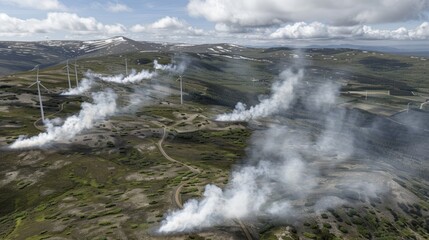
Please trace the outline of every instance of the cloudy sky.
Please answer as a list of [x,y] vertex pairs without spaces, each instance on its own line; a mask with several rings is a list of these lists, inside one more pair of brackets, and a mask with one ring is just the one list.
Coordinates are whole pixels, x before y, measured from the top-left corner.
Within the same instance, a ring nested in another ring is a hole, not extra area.
[[429,43],[429,0],[259,0],[123,0],[101,1],[77,0],[72,1],[58,0],[0,0],[0,40],[90,39],[95,39],[120,35],[126,36],[136,40],[195,43],[216,42],[227,42],[245,45],[266,45],[356,43],[369,43],[373,45],[392,44],[404,45]]

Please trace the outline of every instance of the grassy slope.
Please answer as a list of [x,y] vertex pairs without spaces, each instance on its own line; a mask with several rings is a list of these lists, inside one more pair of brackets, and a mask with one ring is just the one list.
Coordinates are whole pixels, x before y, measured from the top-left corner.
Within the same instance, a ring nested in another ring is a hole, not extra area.
[[[210,117],[239,101],[250,103],[255,102],[255,95],[269,92],[269,86],[283,66],[292,62],[289,51],[266,52],[255,49],[240,54],[255,58],[269,59],[277,63],[244,61],[218,57],[204,58],[189,53],[191,65],[185,77],[186,105],[159,105],[159,98],[149,107],[140,109],[135,115],[114,117],[106,122],[114,124],[116,128],[98,128],[85,133],[100,135],[98,147],[88,147],[85,142],[43,150],[23,151],[1,151],[0,175],[4,179],[18,171],[18,177],[2,185],[0,189],[0,237],[14,239],[39,239],[57,236],[80,239],[84,237],[93,238],[102,236],[113,239],[126,235],[132,238],[150,235],[152,228],[158,224],[171,206],[171,195],[174,188],[182,181],[193,177],[187,169],[180,165],[169,162],[153,147],[160,137],[159,127],[154,121],[170,126],[181,120],[172,113],[177,112],[189,114],[200,113]],[[215,183],[221,186],[226,183],[231,165],[242,159],[250,131],[243,126],[238,129],[217,131],[205,130],[188,133],[172,133],[164,144],[170,156],[204,170],[202,174],[186,185],[183,190],[183,199],[199,196],[207,183]],[[397,221],[393,214],[385,214],[385,208],[378,213],[371,208],[356,209],[345,207],[325,213],[294,228],[266,226],[261,233],[261,238],[271,239],[278,234],[288,233],[292,239],[298,235],[308,238],[317,238],[323,235],[330,237],[365,237],[368,231],[380,238],[411,235],[415,232],[427,234],[421,219],[414,223],[399,215]],[[320,72],[311,74],[312,67],[328,72],[327,78],[339,79],[355,86],[378,86],[383,89],[391,89],[397,86],[411,87],[421,94],[428,93],[425,62],[405,57],[377,54],[377,58],[394,59],[408,64],[406,68],[389,71],[368,68],[368,62],[359,62],[374,54],[351,51],[336,53],[314,53],[307,71],[309,79],[322,81]],[[0,142],[2,147],[21,134],[35,135],[38,131],[32,124],[38,117],[36,92],[25,88],[33,77],[31,73],[21,73],[1,79],[1,84],[11,87],[1,88],[0,93],[30,94],[33,102],[8,108],[8,113],[1,113]],[[113,73],[123,72],[123,59],[113,55],[101,58],[85,59],[79,62],[81,71],[89,68],[96,72]],[[55,113],[63,102],[65,110],[57,116],[64,117],[77,112],[80,104],[87,97],[58,97],[55,92],[47,95],[47,114]],[[130,61],[130,67],[151,69],[153,59],[158,58],[161,63],[167,63],[173,55],[162,53],[134,53],[126,56]],[[58,91],[68,85],[60,66],[54,66],[41,71],[43,84],[50,89]],[[374,96],[364,102],[361,96],[352,96],[356,101],[365,104],[380,104],[401,109],[410,101],[392,96]],[[162,78],[174,89],[179,89],[172,76],[167,75]],[[178,101],[178,96],[173,94],[162,100],[174,103]],[[418,206],[420,212],[427,212],[428,206],[423,203]],[[231,230],[229,234],[239,239],[242,233]],[[14,128],[4,127],[3,123],[20,125]],[[144,131],[145,136],[130,133],[137,130]],[[265,80],[255,84],[251,82],[252,78]],[[345,75],[335,76],[334,71],[343,71]],[[214,231],[218,238],[226,233]],[[191,124],[198,125],[203,120],[197,120]],[[407,208],[418,212],[417,206]],[[332,56],[327,61],[322,54]],[[194,234],[181,238],[196,238]],[[422,186],[416,190],[426,187],[417,181]],[[204,233],[199,236],[208,236]]]

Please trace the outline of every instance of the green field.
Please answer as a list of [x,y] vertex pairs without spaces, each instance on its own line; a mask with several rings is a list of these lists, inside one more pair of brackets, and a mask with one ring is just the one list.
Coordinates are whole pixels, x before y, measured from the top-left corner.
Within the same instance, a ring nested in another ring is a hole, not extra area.
[[[94,87],[93,91],[113,88],[124,105],[135,90],[151,88],[155,92],[145,104],[134,111],[118,114],[100,122],[93,128],[81,133],[69,143],[58,143],[39,149],[10,150],[6,147],[21,135],[34,136],[41,131],[34,126],[40,117],[36,88],[27,88],[34,80],[34,72],[20,72],[0,78],[0,210],[0,239],[246,239],[238,226],[227,225],[194,233],[187,233],[175,236],[159,236],[154,232],[168,212],[177,207],[174,200],[176,188],[181,184],[180,197],[183,203],[188,199],[201,197],[205,185],[211,183],[222,187],[227,185],[231,169],[244,162],[252,134],[269,126],[271,118],[252,125],[245,123],[222,123],[212,120],[216,115],[232,109],[239,100],[253,106],[261,94],[269,94],[272,83],[278,80],[277,76],[284,68],[294,65],[293,50],[245,48],[239,55],[262,61],[236,59],[195,52],[181,53],[179,60],[185,58],[189,63],[184,75],[184,105],[179,104],[177,74],[161,73],[156,78],[129,85],[99,82]],[[345,49],[341,50],[308,49],[300,52],[300,57],[305,59],[305,80],[315,85],[331,80],[341,85],[340,107],[362,110],[369,116],[390,117],[406,109],[410,102],[412,110],[417,108],[429,97],[429,86],[427,62],[419,58]],[[278,224],[263,219],[256,223],[248,222],[253,238],[268,239],[421,239],[429,238],[429,186],[427,178],[415,177],[411,174],[380,167],[380,171],[388,172],[404,190],[416,196],[414,204],[375,199],[355,205],[342,205],[335,209],[313,214],[307,219]],[[43,93],[46,116],[65,118],[79,112],[81,103],[91,101],[89,92],[79,96],[63,96],[59,95],[68,85],[62,63],[41,69],[40,76],[43,84],[52,91]],[[129,58],[129,68],[152,70],[155,59],[164,64],[170,63],[179,52],[129,53],[79,59],[79,79],[87,69],[103,74],[116,74],[124,72],[123,56]],[[318,128],[309,119],[285,117],[293,124]],[[178,162],[170,161],[161,153],[157,144],[162,137],[164,128],[169,131],[162,145],[166,153]],[[163,96],[156,86],[163,86],[171,92]],[[311,205],[311,199],[307,199],[306,204]],[[197,173],[190,168],[199,169]]]

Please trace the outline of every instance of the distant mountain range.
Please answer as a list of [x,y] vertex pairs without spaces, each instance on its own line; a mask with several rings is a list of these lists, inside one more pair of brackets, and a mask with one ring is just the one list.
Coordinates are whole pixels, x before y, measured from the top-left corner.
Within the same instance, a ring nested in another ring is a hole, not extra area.
[[184,44],[157,43],[141,41],[137,41],[121,36],[106,39],[85,41],[68,41],[56,40],[31,42],[11,41],[0,42],[0,76],[11,74],[15,72],[31,70],[34,66],[39,64],[42,68],[57,64],[65,61],[68,59],[75,59],[92,57],[96,57],[134,52],[165,51],[222,54],[234,53],[245,47],[229,44],[204,44],[200,45]]
[[32,69],[35,65],[39,64],[43,67],[50,66],[69,59],[103,56],[113,54],[117,54],[140,51],[159,51],[166,47],[161,44],[135,41],[124,37],[114,37],[109,39],[86,41],[49,41],[27,42],[10,41],[4,42],[0,42],[0,75],[5,75],[20,71],[24,71]]
[[[83,41],[69,41],[55,40],[31,42],[9,41],[0,42],[0,75],[7,75],[15,72],[24,71],[32,69],[35,65],[39,64],[43,67],[54,65],[65,61],[68,59],[73,59],[104,56],[115,54],[122,54],[132,52],[163,51],[203,53],[209,53],[215,55],[231,56],[240,52],[246,49],[252,49],[252,47],[245,47],[232,44],[202,44],[198,45],[186,44],[156,43],[151,42],[137,41],[120,36],[99,40]],[[315,45],[304,47],[322,49],[326,48],[343,49],[354,49],[392,53],[399,54],[405,54],[417,56],[429,56],[429,50],[424,45],[418,50],[415,45],[413,49],[379,46],[364,46],[343,44],[341,45]],[[272,50],[278,48],[268,48]]]
[[360,50],[373,51],[389,53],[405,55],[424,56],[429,57],[429,47],[425,45],[414,45],[412,48],[408,46],[390,47],[392,46],[374,46],[360,45],[344,44],[341,44],[337,45],[311,45],[304,48],[315,48],[319,49],[323,48],[344,49],[344,48],[349,49],[355,49]]

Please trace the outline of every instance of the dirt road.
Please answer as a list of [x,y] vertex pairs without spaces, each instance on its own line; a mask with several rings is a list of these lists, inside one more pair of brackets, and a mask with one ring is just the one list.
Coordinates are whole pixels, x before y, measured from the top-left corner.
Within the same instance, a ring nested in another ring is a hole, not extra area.
[[[167,135],[167,131],[165,127],[163,129],[163,134],[162,138],[158,141],[157,145],[162,155],[168,160],[175,163],[178,163],[186,167],[191,171],[198,174],[193,177],[193,178],[197,177],[201,172],[201,170],[200,170],[175,159],[169,156],[165,151],[162,146],[162,144],[165,139]],[[173,199],[177,207],[182,208],[183,208],[183,205],[182,200],[180,194],[181,190],[186,183],[187,182],[182,182],[173,192]],[[245,224],[239,219],[235,219],[234,221],[239,225],[243,232],[246,237],[247,240],[253,240],[253,238]]]

